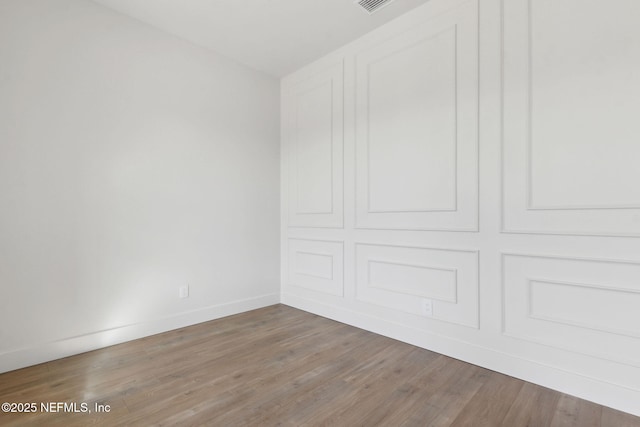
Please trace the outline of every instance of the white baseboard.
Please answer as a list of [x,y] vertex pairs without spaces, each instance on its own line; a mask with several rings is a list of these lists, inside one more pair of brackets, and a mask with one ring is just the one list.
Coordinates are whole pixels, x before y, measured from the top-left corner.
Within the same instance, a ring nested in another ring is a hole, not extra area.
[[66,357],[172,330],[240,313],[279,303],[280,294],[270,294],[257,297],[220,304],[182,313],[167,317],[95,332],[52,342],[43,343],[32,347],[13,350],[0,354],[0,373],[6,372]]
[[461,360],[479,366],[549,388],[635,415],[640,416],[640,392],[635,390],[563,370],[534,361],[473,344],[388,321],[368,314],[321,303],[284,292],[281,297],[281,303],[382,335]]

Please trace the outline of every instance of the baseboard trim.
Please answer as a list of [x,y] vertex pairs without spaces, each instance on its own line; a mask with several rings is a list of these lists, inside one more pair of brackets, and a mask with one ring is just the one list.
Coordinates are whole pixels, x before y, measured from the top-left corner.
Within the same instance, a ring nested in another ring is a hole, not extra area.
[[280,303],[280,294],[269,294],[252,298],[234,301],[180,313],[171,316],[94,332],[88,334],[40,344],[31,347],[8,351],[0,354],[0,373],[6,372],[62,358],[157,334],[184,327]]
[[364,313],[322,303],[284,292],[280,298],[283,304],[360,328],[464,361],[479,366],[539,385],[638,416],[640,416],[640,391],[628,388],[561,369],[534,361],[455,339],[406,326]]

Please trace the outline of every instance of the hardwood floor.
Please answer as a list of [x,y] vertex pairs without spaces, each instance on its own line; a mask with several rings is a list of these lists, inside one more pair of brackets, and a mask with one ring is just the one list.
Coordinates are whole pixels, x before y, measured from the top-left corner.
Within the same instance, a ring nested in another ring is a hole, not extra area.
[[[639,418],[327,319],[282,305],[276,305],[0,375],[0,402],[37,403],[38,413],[0,413],[0,425],[44,425],[48,426],[97,425],[330,426],[575,426],[640,427]],[[92,413],[42,413],[41,402],[61,402],[87,404]],[[110,412],[95,413],[95,403],[110,406]]]

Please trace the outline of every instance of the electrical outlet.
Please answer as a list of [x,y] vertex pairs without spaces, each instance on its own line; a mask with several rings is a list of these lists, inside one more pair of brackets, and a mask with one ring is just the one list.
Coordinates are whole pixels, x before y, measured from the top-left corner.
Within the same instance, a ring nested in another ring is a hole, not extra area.
[[433,316],[433,301],[430,299],[423,298],[425,299],[422,299],[422,313],[426,316]]
[[182,285],[179,289],[179,298],[188,298],[189,296],[189,286],[187,285],[183,286]]

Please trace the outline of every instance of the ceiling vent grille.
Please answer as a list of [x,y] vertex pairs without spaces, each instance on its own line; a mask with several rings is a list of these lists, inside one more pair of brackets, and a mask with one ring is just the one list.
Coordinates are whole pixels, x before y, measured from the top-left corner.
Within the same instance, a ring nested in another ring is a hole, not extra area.
[[355,0],[354,3],[357,4],[370,14],[371,14],[379,10],[383,7],[389,4],[395,0]]

